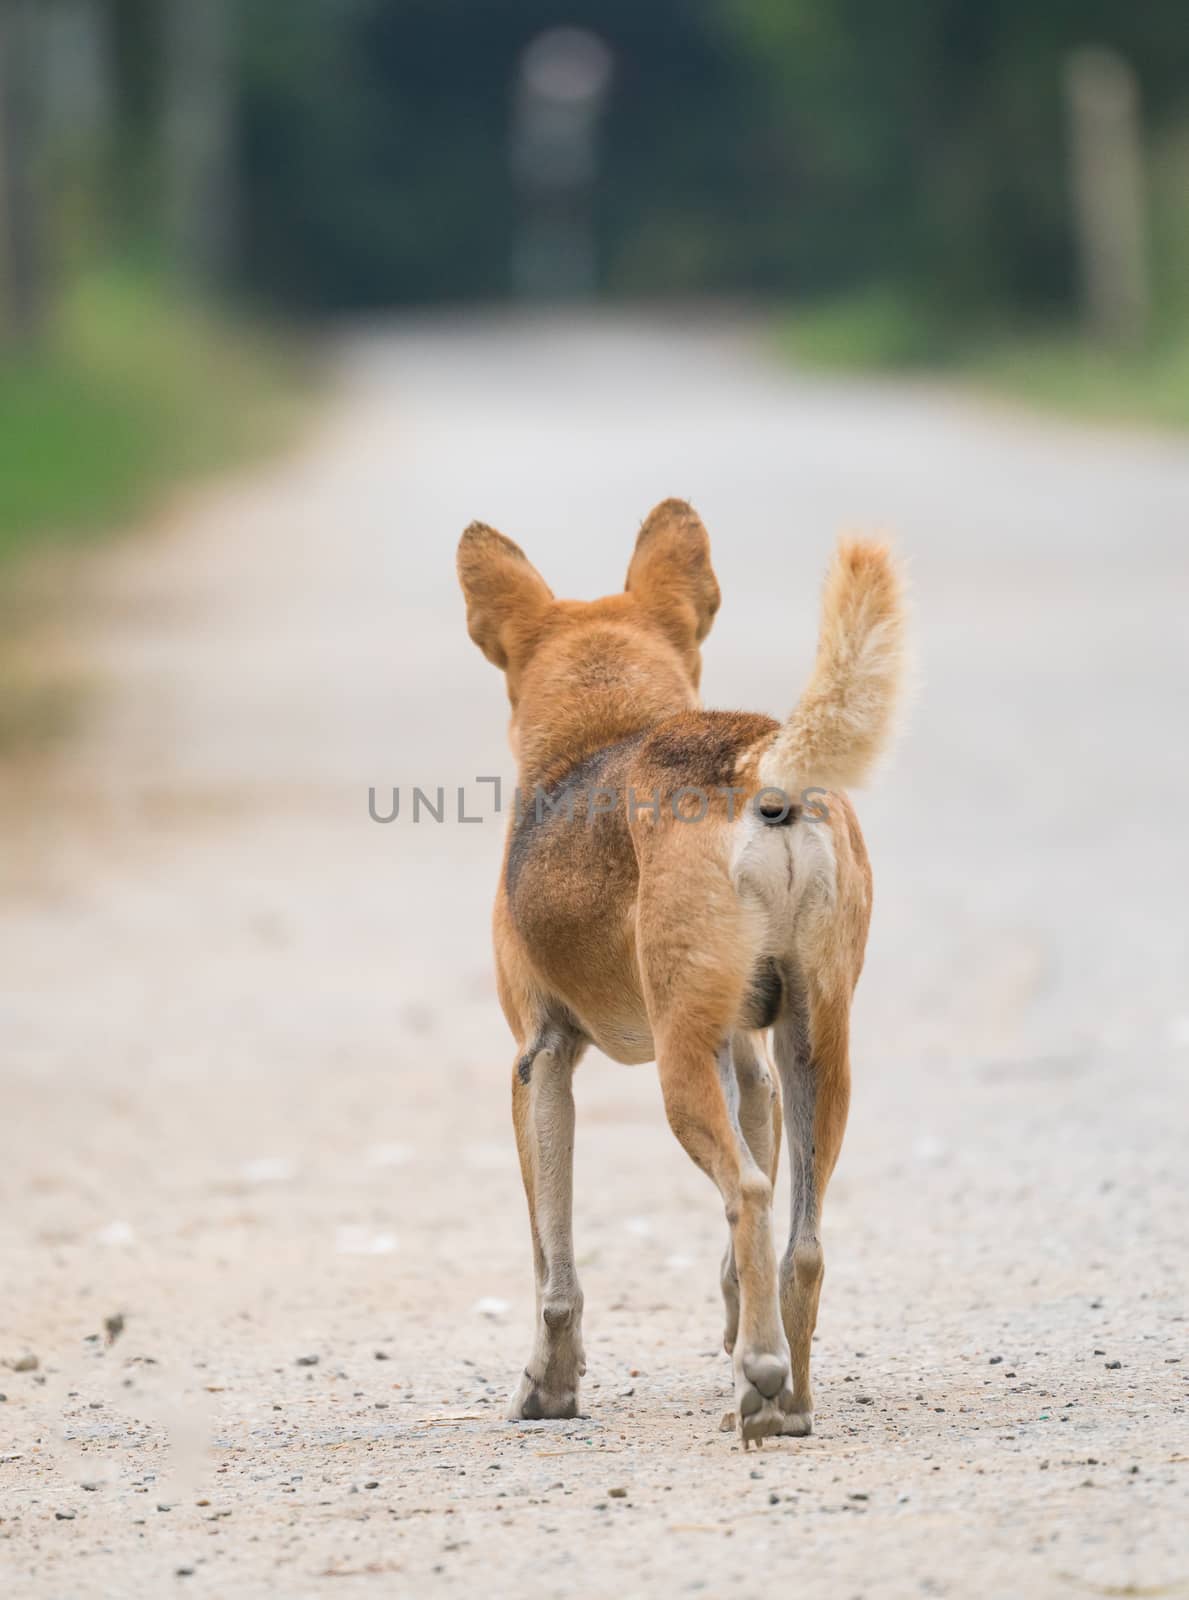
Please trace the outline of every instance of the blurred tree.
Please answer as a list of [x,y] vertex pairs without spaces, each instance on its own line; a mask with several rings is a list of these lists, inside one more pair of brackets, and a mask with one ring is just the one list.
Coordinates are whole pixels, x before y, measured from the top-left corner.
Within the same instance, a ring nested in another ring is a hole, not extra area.
[[176,266],[182,274],[211,286],[223,280],[231,262],[235,229],[235,206],[233,173],[235,80],[233,22],[228,0],[164,0],[163,32],[164,142],[169,230]]
[[104,0],[108,25],[115,122],[109,197],[114,229],[126,239],[139,239],[151,234],[158,223],[160,179],[157,132],[162,99],[163,53],[160,0]]
[[1098,48],[1084,48],[1070,55],[1066,72],[1077,223],[1088,330],[1103,343],[1140,345],[1148,329],[1149,281],[1137,86],[1134,73],[1118,54]]
[[112,78],[106,0],[58,0],[43,9],[43,47],[44,61],[42,186],[45,193],[46,227],[50,251],[59,271],[66,271],[92,253],[107,233],[112,120]]
[[36,168],[38,153],[41,12],[35,0],[0,0],[0,333],[8,343],[31,343],[41,328],[45,297],[42,218]]

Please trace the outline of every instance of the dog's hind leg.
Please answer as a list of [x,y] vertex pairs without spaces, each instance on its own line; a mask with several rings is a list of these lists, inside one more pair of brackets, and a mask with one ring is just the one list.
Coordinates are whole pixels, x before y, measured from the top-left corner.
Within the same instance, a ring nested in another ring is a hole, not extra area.
[[824,1271],[820,1224],[824,1193],[836,1162],[846,1125],[850,1097],[849,1006],[844,1000],[798,994],[775,1027],[774,1046],[784,1105],[784,1119],[790,1158],[791,1217],[788,1245],[780,1266],[781,1311],[792,1358],[794,1400],[784,1431],[803,1435],[812,1432],[813,1402],[810,1381],[810,1353]]
[[581,1325],[583,1298],[575,1267],[572,1233],[572,1165],[575,1119],[571,1077],[587,1041],[564,1025],[547,1024],[518,1057],[513,1069],[513,1118],[532,1231],[536,1285],[536,1326],[532,1353],[509,1403],[510,1420],[577,1416],[579,1379],[585,1370]]
[[658,1066],[667,1115],[674,1132],[695,1163],[713,1179],[722,1197],[729,1225],[740,1290],[739,1332],[733,1356],[736,1411],[744,1444],[781,1432],[784,1419],[792,1404],[788,1349],[780,1318],[771,1223],[772,1182],[756,1162],[731,1113],[717,1067],[714,1039],[707,1036],[697,997],[691,996],[689,1008],[680,1007],[658,1032]]
[[[732,1035],[729,1050],[725,1045],[719,1055],[719,1072],[728,1101],[756,1164],[774,1186],[778,1167],[781,1133],[781,1104],[766,1058],[762,1036],[741,1029]],[[725,1314],[723,1343],[727,1354],[733,1353],[738,1333],[740,1307],[738,1274],[732,1240],[729,1233],[721,1271],[721,1283]]]

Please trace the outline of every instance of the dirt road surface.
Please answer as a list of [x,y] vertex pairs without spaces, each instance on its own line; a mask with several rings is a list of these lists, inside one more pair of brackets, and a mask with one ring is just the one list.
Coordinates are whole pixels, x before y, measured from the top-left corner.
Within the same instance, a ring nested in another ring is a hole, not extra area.
[[[83,730],[51,760],[4,769],[0,906],[0,1593],[25,1597],[609,1596],[1189,1595],[1186,1245],[1189,1041],[1185,699],[1189,670],[1189,451],[1183,443],[1044,423],[926,390],[807,382],[769,365],[745,328],[598,320],[413,322],[344,339],[336,401],[297,457],[195,499],[96,560],[66,641],[92,688]],[[670,494],[693,498],[709,526],[726,602],[706,650],[706,703],[787,712],[812,660],[818,581],[839,527],[889,527],[912,562],[923,690],[895,767],[859,804],[876,872],[876,921],[857,1007],[852,1125],[825,1212],[827,1276],[816,1347],[817,1432],[746,1454],[717,1426],[731,1391],[717,1284],[722,1209],[666,1129],[654,1072],[589,1058],[579,1073],[576,1228],[590,1363],[580,1420],[509,1426],[502,1406],[530,1346],[529,1241],[507,1111],[511,1047],[494,995],[487,923],[502,834],[483,775],[511,776],[501,681],[467,641],[452,565],[458,531],[479,516],[521,540],[558,592],[590,596],[620,586],[638,520]],[[448,821],[411,820],[412,786],[445,791]],[[403,810],[391,826],[369,820],[369,785],[381,810],[396,785]]]

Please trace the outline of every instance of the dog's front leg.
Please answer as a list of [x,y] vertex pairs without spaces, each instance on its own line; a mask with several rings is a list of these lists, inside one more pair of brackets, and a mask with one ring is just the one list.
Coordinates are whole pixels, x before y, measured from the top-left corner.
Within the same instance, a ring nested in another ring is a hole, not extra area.
[[532,1353],[510,1400],[510,1420],[575,1417],[578,1413],[579,1380],[585,1369],[581,1324],[583,1300],[575,1266],[572,1233],[572,1164],[575,1120],[572,1077],[583,1043],[559,1031],[544,1032],[519,1056],[513,1070],[513,1118],[532,1231],[536,1285],[536,1327]]

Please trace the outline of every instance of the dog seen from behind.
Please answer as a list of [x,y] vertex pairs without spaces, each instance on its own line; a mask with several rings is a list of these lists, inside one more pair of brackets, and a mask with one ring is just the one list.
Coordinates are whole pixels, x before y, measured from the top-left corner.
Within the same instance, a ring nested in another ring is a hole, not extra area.
[[[470,637],[506,676],[519,781],[493,919],[499,999],[517,1044],[511,1077],[514,1127],[530,1218],[536,1285],[533,1349],[511,1399],[511,1419],[575,1417],[584,1368],[582,1303],[572,1236],[573,1071],[590,1043],[621,1063],[657,1062],[669,1124],[690,1157],[718,1186],[730,1231],[722,1271],[726,1351],[733,1356],[735,1415],[744,1443],[813,1430],[810,1352],[823,1276],[822,1205],[846,1126],[850,1091],[849,1010],[863,960],[871,907],[871,870],[847,788],[862,783],[891,738],[904,675],[905,617],[900,576],[883,544],[843,539],[826,578],[818,653],[809,686],[789,720],[699,709],[700,650],[721,601],[704,526],[688,504],[669,499],[650,513],[637,538],[624,591],[590,603],[557,599],[517,544],[478,522],[464,532],[457,556]],[[777,1262],[771,1210],[783,1126],[789,1149],[792,1202],[788,1241]]]

